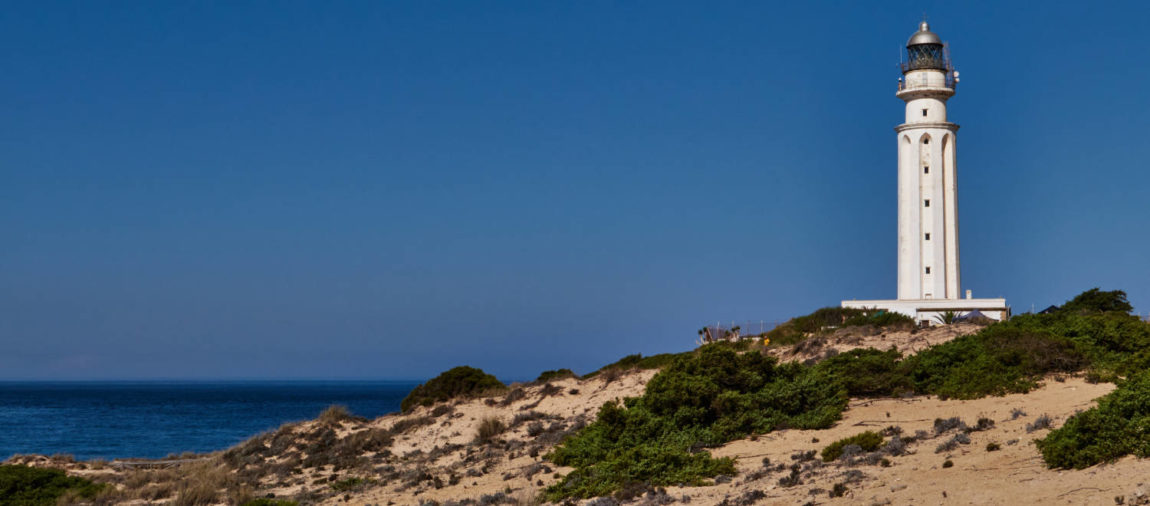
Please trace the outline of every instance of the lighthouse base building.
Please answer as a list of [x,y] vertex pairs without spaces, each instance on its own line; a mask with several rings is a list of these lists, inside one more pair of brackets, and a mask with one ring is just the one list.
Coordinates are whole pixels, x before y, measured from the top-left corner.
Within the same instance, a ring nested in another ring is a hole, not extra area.
[[962,315],[980,314],[995,320],[1007,319],[1011,313],[1004,298],[974,299],[970,291],[960,296],[957,196],[956,137],[959,126],[949,121],[947,115],[947,100],[955,94],[958,76],[952,65],[946,46],[924,20],[907,43],[907,60],[903,65],[896,96],[906,103],[906,121],[895,128],[898,145],[898,298],[894,300],[851,300],[842,302],[842,308],[879,309],[905,314],[921,324],[937,324],[947,312]]

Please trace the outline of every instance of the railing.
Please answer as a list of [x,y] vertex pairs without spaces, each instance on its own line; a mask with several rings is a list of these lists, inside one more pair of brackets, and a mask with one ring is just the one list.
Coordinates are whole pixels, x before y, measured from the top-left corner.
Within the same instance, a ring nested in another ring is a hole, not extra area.
[[952,72],[945,73],[943,82],[939,83],[928,74],[919,75],[914,78],[907,77],[898,79],[898,84],[897,91],[904,91],[908,89],[925,88],[936,88],[941,84],[947,88],[954,90],[957,87],[958,77]]
[[699,330],[698,341],[701,344],[708,342],[723,341],[734,341],[742,339],[751,339],[760,337],[769,332],[784,322],[759,320],[759,321],[732,322],[728,325],[718,322],[713,325],[708,325]]

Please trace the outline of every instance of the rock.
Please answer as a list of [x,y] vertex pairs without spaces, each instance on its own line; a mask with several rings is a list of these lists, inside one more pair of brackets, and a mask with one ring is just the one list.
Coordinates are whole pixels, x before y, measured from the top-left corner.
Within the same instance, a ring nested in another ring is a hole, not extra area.
[[895,492],[903,490],[909,487],[905,484],[895,484],[897,485],[892,485],[890,488],[892,492]]

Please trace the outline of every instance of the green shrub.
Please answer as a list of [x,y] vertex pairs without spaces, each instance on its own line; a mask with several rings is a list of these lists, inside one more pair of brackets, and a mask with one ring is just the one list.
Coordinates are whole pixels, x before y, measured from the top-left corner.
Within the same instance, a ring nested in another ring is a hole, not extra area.
[[991,395],[1026,392],[1035,387],[1041,375],[1056,372],[1073,372],[1086,365],[1088,360],[1070,339],[1042,330],[1027,330],[1004,324],[996,324],[973,335],[962,336],[949,342],[934,346],[907,359],[904,365],[916,392],[935,394],[943,398],[971,399]]
[[1051,431],[1045,438],[1035,441],[1045,462],[1051,468],[1080,469],[1104,462],[1108,462],[1130,454],[1140,457],[1150,457],[1150,372],[1143,372],[1119,383],[1117,389],[1100,399],[1097,406],[1071,417],[1061,428]]
[[879,396],[890,396],[913,391],[914,386],[900,362],[902,355],[896,350],[881,351],[870,348],[850,350],[816,364],[816,369],[842,383],[847,389],[849,395],[856,397]]
[[714,344],[702,347],[695,353],[682,354],[649,382],[642,397],[626,399],[623,404],[608,402],[601,407],[597,420],[559,445],[549,457],[556,464],[575,467],[574,471],[546,490],[547,499],[556,502],[569,497],[587,498],[608,494],[628,483],[641,482],[656,486],[705,483],[705,479],[734,472],[733,460],[715,459],[701,449],[714,446],[755,433],[763,433],[782,428],[824,429],[838,420],[847,400],[845,389],[837,382],[815,373],[812,368],[796,364],[778,365],[775,360],[756,353],[738,353],[733,346]]
[[842,455],[844,447],[848,445],[857,445],[867,452],[871,452],[877,450],[882,444],[884,440],[881,434],[871,431],[867,431],[834,442],[823,449],[820,454],[824,462],[831,462],[837,459]]
[[[910,392],[964,399],[1029,391],[1046,374],[1076,372],[1088,367],[1100,378],[1150,369],[1150,326],[1121,311],[1073,311],[1042,315],[1023,315],[904,358],[897,351],[855,350],[835,356],[813,366],[782,364],[749,349],[750,342],[708,344],[693,352],[645,357],[633,354],[600,370],[617,372],[628,368],[662,368],[650,381],[643,396],[601,406],[597,420],[564,441],[548,457],[557,464],[576,468],[544,492],[550,501],[606,495],[631,482],[659,486],[706,483],[706,479],[734,472],[733,460],[713,458],[703,450],[739,438],[783,428],[815,429],[828,427],[841,416],[848,396],[887,396]],[[1141,406],[1149,406],[1128,425],[1118,425],[1117,417],[1091,409],[1047,437],[1047,462],[1070,462],[1070,467],[1132,453],[1141,456],[1150,455],[1150,443],[1128,436],[1134,428],[1150,427],[1150,383]],[[773,343],[796,342],[831,328],[853,325],[898,325],[910,322],[902,315],[845,308],[825,308],[792,320],[767,334]],[[868,440],[835,442],[841,455],[841,447],[855,443],[872,452],[882,441],[881,435],[859,434]],[[1136,403],[1119,399],[1130,386],[1121,386],[1113,395],[1128,415]],[[1089,307],[1121,308],[1121,303],[1083,303]],[[1068,432],[1079,425],[1093,429],[1092,433]],[[1074,460],[1075,448],[1086,452]],[[978,430],[990,427],[980,421]]]
[[828,493],[831,498],[839,497],[843,497],[848,490],[847,486],[843,483],[836,483],[833,487],[833,489]]
[[692,351],[674,354],[670,353],[659,354],[645,357],[641,354],[628,355],[617,361],[606,365],[595,371],[587,374],[582,377],[585,379],[592,378],[605,371],[611,370],[622,371],[632,369],[660,369],[669,365],[678,357],[691,354]]
[[1120,290],[1110,291],[1102,291],[1096,287],[1080,294],[1060,307],[1061,312],[1081,313],[1100,312],[1116,312],[1129,313],[1134,309],[1128,301],[1126,293]]
[[872,311],[867,310],[861,315],[855,316],[850,318],[845,322],[844,327],[855,326],[874,325],[880,327],[886,327],[902,325],[908,326],[912,326],[914,323],[912,318],[900,313],[882,310]]
[[825,307],[817,310],[807,315],[793,318],[768,332],[766,336],[772,344],[794,344],[806,338],[810,335],[821,331],[826,328],[836,328],[842,326],[850,319],[863,316],[863,311],[855,308]]
[[1135,316],[1120,312],[1098,313],[1059,312],[1045,315],[1021,315],[1011,319],[1006,325],[1022,329],[1048,332],[1071,339],[1099,372],[1112,371],[1127,374],[1141,370],[1150,363],[1150,326]]
[[575,377],[577,376],[571,369],[563,368],[562,369],[543,371],[535,381],[541,383],[558,380]]
[[826,307],[817,310],[811,314],[793,318],[765,334],[772,344],[793,344],[803,340],[811,335],[819,333],[829,329],[854,326],[873,325],[880,327],[886,327],[900,325],[913,325],[913,321],[910,317],[897,313],[881,310],[866,310],[854,308],[832,307]]
[[330,485],[334,492],[344,492],[356,490],[361,488],[370,482],[367,480],[357,477],[346,478],[335,482]]
[[65,494],[86,499],[92,499],[106,489],[107,485],[94,483],[87,479],[68,476],[61,470],[29,467],[20,465],[0,465],[0,506],[22,506],[55,505],[58,499]]
[[444,372],[426,383],[420,385],[413,389],[401,403],[402,412],[408,412],[418,406],[429,406],[437,402],[442,402],[454,398],[472,396],[490,392],[506,390],[506,386],[495,377],[479,369],[466,366],[459,366]]

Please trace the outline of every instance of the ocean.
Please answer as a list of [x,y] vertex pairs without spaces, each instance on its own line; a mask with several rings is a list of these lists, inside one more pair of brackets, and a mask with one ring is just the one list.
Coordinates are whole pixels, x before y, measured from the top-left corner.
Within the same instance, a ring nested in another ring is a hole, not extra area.
[[155,458],[186,452],[208,452],[227,448],[263,431],[275,428],[287,422],[311,419],[332,404],[344,405],[354,414],[370,418],[397,411],[401,401],[418,383],[409,381],[253,381],[249,382],[0,382],[0,461],[14,454],[71,454],[78,459]]

